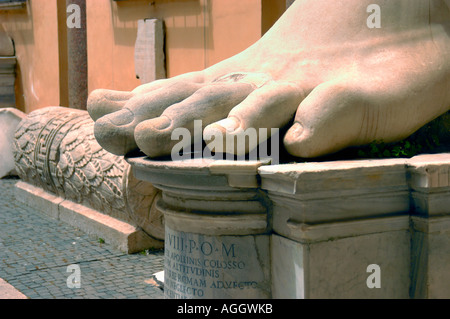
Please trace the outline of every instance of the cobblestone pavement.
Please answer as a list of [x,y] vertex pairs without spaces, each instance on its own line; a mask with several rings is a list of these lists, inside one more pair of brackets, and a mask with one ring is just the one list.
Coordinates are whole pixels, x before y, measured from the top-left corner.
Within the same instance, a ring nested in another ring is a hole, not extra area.
[[[0,277],[31,299],[163,299],[163,292],[152,280],[152,275],[157,272],[162,271],[164,263],[163,251],[147,252],[131,255],[125,254],[98,239],[92,238],[73,227],[62,222],[53,219],[25,205],[18,203],[15,198],[15,184],[18,179],[0,179]],[[69,288],[71,280],[76,273],[69,265],[75,265],[79,267],[81,283],[81,288]]]

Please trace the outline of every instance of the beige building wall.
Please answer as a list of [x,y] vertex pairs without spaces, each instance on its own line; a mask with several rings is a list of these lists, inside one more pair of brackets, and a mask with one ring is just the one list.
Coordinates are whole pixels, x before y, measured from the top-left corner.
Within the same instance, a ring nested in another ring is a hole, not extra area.
[[[98,88],[106,88],[118,90],[132,90],[141,83],[135,76],[134,59],[134,49],[137,33],[137,20],[148,18],[157,18],[164,21],[166,36],[166,64],[168,77],[192,71],[200,70],[238,53],[259,39],[284,11],[286,0],[128,0],[124,1],[102,0],[87,0],[87,26],[88,78],[89,92]],[[33,0],[27,2],[25,9],[13,10],[0,10],[0,23],[10,37],[14,39],[18,62],[16,92],[17,107],[27,113],[42,107],[58,105],[67,106],[68,102],[67,58],[66,13],[65,0]]]
[[[87,2],[89,78],[89,90],[100,88],[108,88],[120,90],[130,90],[139,85],[140,81],[135,78],[134,63],[134,47],[137,31],[137,19],[156,18],[164,21],[166,36],[166,64],[168,77],[203,69],[241,51],[259,39],[262,34],[262,0],[192,0],[178,1],[172,0],[138,1],[122,1],[96,0]],[[284,3],[286,1],[270,0],[274,3]]]
[[60,100],[59,93],[59,63],[58,40],[57,9],[56,0],[34,0],[28,2],[27,6],[23,9],[9,10],[0,10],[0,23],[6,32],[14,41],[18,65],[16,79],[16,94],[17,108],[26,112],[30,112],[36,109],[47,106],[59,105]]

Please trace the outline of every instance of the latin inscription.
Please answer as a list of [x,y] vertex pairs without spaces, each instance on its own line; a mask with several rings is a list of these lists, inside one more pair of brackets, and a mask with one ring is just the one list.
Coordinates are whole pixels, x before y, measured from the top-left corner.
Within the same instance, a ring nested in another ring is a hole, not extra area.
[[253,269],[257,260],[250,251],[255,250],[255,242],[252,237],[248,238],[228,236],[217,237],[177,232],[166,228],[165,255],[165,294],[167,298],[174,299],[209,298],[242,292],[249,293],[249,290],[260,290],[260,281],[265,277],[257,269],[262,269],[260,265]]

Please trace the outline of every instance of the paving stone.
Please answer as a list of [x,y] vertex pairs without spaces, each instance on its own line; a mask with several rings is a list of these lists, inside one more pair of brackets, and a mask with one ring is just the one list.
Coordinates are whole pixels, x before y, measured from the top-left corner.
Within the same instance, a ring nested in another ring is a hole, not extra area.
[[[14,185],[19,179],[0,179],[0,276],[29,298],[34,299],[115,299],[123,298],[130,299],[163,299],[163,292],[159,288],[145,283],[153,274],[164,269],[164,251],[159,251],[142,254],[127,255],[106,244],[100,244],[95,238],[91,238],[77,229],[47,216],[17,201],[15,197]],[[81,274],[81,289],[71,289],[67,287],[67,278],[73,273],[67,272],[67,267],[72,264],[80,265]]]

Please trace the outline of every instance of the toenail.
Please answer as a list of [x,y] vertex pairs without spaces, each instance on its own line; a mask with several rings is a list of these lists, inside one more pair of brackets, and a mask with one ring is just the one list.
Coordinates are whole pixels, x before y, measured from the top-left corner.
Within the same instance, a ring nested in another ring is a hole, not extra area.
[[123,109],[119,111],[111,114],[108,118],[112,124],[117,126],[121,126],[129,124],[133,121],[134,117],[134,115],[130,110],[126,109]]
[[218,125],[226,129],[227,133],[229,133],[233,132],[237,129],[238,129],[240,125],[240,121],[236,118],[228,118],[215,123]]
[[289,133],[293,135],[298,137],[298,136],[302,135],[302,134],[304,130],[303,126],[299,123],[294,123],[291,128]]
[[167,117],[165,116],[164,116],[150,120],[150,123],[153,128],[157,130],[162,130],[166,129],[171,126],[172,121]]

